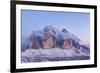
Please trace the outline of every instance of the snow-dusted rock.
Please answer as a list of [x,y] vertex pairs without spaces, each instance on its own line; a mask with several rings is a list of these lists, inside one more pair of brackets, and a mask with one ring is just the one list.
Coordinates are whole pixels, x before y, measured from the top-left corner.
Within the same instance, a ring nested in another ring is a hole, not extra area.
[[50,49],[28,49],[24,52],[22,52],[22,58],[23,62],[35,62],[48,61],[52,61],[63,60],[61,59],[66,60],[71,60],[72,58],[72,60],[76,59],[77,56],[81,61],[81,58],[87,56],[85,57],[89,57],[89,52],[82,48],[79,50],[75,49],[77,48],[65,49],[56,48],[52,48]]

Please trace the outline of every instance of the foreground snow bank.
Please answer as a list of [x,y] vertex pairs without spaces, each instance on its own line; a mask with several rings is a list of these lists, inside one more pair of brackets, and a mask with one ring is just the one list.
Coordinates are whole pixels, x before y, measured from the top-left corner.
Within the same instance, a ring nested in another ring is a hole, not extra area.
[[49,61],[55,61],[70,60],[80,60],[83,59],[81,60],[85,59],[89,59],[89,52],[83,48],[80,48],[79,50],[75,48],[67,49],[69,50],[65,49],[53,48],[49,49],[28,49],[24,52],[22,52],[22,59],[21,59],[23,64],[23,62],[34,62]]

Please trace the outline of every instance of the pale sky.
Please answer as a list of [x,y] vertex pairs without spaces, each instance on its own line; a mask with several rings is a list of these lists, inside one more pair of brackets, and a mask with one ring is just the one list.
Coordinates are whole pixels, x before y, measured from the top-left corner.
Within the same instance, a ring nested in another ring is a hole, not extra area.
[[90,36],[90,14],[88,13],[70,12],[58,12],[42,11],[26,10],[22,10],[21,13],[21,18],[22,16],[21,22],[22,20],[21,24],[22,22],[22,37],[25,36],[27,36],[31,34],[33,32],[31,31],[38,30],[42,30],[45,26],[50,25],[51,25],[59,29],[59,30],[63,30],[61,29],[65,28],[70,32],[74,34],[80,38],[84,40],[84,39],[86,40],[87,38],[87,42],[89,42]]

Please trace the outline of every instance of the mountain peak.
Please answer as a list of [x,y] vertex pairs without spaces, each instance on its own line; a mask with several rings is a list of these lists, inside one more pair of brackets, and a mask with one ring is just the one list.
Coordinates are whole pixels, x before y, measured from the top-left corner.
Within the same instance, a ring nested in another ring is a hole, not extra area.
[[62,32],[68,33],[68,30],[64,28],[63,30],[62,28]]
[[44,29],[44,31],[48,31],[56,29],[51,25],[47,25]]

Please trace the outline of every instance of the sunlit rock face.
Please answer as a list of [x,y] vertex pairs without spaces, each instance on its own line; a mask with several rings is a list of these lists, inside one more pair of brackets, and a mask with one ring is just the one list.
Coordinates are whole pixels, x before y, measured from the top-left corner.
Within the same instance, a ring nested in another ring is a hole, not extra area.
[[64,49],[68,49],[74,47],[75,47],[79,44],[77,44],[80,40],[80,39],[76,37],[78,36],[76,36],[68,31],[69,30],[63,29],[61,30],[63,31],[60,31],[56,28],[50,25],[47,26],[43,28],[45,29],[41,31],[33,31],[31,35],[29,40],[30,40],[29,44],[29,48],[36,48],[34,49],[40,48],[47,49],[52,48],[56,48],[56,47]]
[[54,37],[52,36],[47,39],[42,41],[43,47],[41,48],[49,49],[47,48],[52,48],[56,47],[56,42]]
[[64,49],[69,49],[73,47],[72,40],[63,40],[62,47]]

